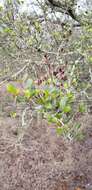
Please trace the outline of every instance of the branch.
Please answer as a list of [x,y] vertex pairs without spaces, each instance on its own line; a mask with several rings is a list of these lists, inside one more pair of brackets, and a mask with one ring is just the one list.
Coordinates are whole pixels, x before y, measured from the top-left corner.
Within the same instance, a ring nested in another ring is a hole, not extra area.
[[80,23],[80,21],[74,11],[72,7],[74,6],[74,0],[71,2],[71,5],[67,5],[67,6],[60,2],[61,1],[52,0],[48,0],[51,6],[54,7],[61,9],[58,11],[61,11],[63,14],[63,12],[68,15],[74,20]]
[[0,82],[0,86],[4,83],[5,83],[12,80],[17,78],[29,65],[29,64],[28,62],[25,66],[18,71],[12,75],[10,76],[6,76],[4,80]]

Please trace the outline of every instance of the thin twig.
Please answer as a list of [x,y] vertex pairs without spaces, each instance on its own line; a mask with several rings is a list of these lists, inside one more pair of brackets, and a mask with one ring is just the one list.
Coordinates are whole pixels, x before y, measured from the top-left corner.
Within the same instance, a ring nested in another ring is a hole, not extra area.
[[14,79],[26,69],[29,65],[29,63],[27,63],[24,67],[17,72],[12,75],[10,76],[12,77],[7,77],[6,79],[1,82],[0,81],[0,86],[4,83],[13,79]]

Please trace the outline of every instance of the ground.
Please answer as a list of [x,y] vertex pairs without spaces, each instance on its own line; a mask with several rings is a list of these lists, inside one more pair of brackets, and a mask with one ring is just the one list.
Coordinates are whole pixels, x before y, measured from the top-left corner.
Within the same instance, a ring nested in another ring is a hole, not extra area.
[[[0,190],[16,190],[14,189],[21,190],[92,190],[92,114],[87,114],[83,115],[80,119],[82,125],[82,129],[84,136],[82,140],[77,139],[71,141],[62,137],[57,135],[55,131],[55,127],[52,125],[48,125],[46,121],[40,121],[34,120],[28,123],[28,127],[23,129],[21,122],[21,114],[25,106],[26,105],[14,105],[12,98],[6,93],[5,87],[3,84],[4,88],[0,88],[0,149]],[[15,118],[11,113],[16,112],[17,114]],[[30,112],[28,117],[30,118]]]

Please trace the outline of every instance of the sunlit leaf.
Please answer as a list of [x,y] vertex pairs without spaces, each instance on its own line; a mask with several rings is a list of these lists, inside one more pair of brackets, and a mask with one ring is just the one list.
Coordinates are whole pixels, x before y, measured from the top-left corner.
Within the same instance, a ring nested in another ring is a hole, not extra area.
[[28,89],[24,91],[24,93],[25,97],[29,99],[31,95],[30,90],[29,91]]
[[7,91],[13,95],[16,96],[20,93],[20,90],[13,85],[12,84],[8,84],[7,87]]
[[11,112],[11,114],[10,114],[12,118],[16,118],[17,114],[16,112]]
[[62,135],[64,131],[63,127],[58,127],[56,128],[56,132],[58,135]]
[[68,105],[64,107],[64,110],[63,108],[64,113],[68,113],[71,112],[71,107],[72,106]]
[[48,122],[53,123],[57,123],[58,121],[58,120],[55,116],[49,115],[47,115],[47,118]]

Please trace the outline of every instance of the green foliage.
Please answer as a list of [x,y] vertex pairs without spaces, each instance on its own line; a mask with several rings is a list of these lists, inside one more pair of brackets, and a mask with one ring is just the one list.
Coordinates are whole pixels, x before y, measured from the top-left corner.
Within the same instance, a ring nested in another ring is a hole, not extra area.
[[77,125],[76,123],[74,127],[77,129],[80,129],[81,125],[80,123],[77,123]]
[[39,22],[37,21],[35,21],[34,23],[35,29],[38,31],[36,32],[41,32],[41,26]]
[[78,132],[75,137],[77,139],[75,140],[82,141],[85,139],[85,134],[82,132]]
[[[35,111],[42,114],[45,119],[50,123],[52,123],[56,125],[56,130],[57,134],[61,134],[66,135],[68,132],[69,134],[69,127],[71,131],[70,123],[73,122],[73,118],[75,113],[74,106],[75,101],[76,103],[76,98],[72,89],[73,89],[72,82],[70,86],[68,85],[68,81],[63,83],[63,86],[61,87],[56,85],[60,82],[60,80],[53,76],[52,78],[49,78],[47,79],[39,85],[34,84],[36,83],[32,79],[28,79],[26,83],[25,88],[23,91],[24,92],[21,99],[22,101],[24,100],[29,102],[32,103],[32,106]],[[17,95],[17,98],[18,102],[21,96],[17,94],[20,92],[15,87],[10,84],[7,89],[12,95]],[[83,103],[78,105],[79,112],[83,113],[85,111]],[[78,123],[75,127],[75,129],[78,129],[80,126]]]
[[20,91],[20,90],[13,85],[12,84],[8,84],[7,87],[7,91],[14,96],[18,96]]
[[84,103],[80,103],[79,106],[79,112],[84,113],[86,111],[86,107]]
[[[79,30],[78,37],[74,30],[73,25],[67,22],[59,24],[54,25],[54,20],[50,20],[47,15],[48,11],[47,8],[43,7],[44,15],[44,22],[41,22],[41,17],[37,18],[37,15],[34,16],[32,15],[29,16],[25,14],[23,15],[18,14],[17,16],[15,5],[12,0],[7,0],[4,8],[0,7],[0,49],[4,50],[4,53],[9,51],[9,53],[21,50],[23,47],[27,47],[29,49],[33,48],[33,52],[35,52],[34,49],[39,51],[39,57],[41,57],[41,52],[49,52],[52,58],[53,65],[54,67],[54,59],[55,61],[55,66],[60,65],[66,65],[66,71],[60,72],[60,78],[53,74],[52,70],[54,69],[50,70],[50,62],[47,66],[48,59],[42,66],[42,61],[39,67],[49,67],[46,73],[50,75],[46,80],[42,81],[40,85],[36,84],[32,79],[28,79],[22,93],[20,89],[16,88],[13,84],[8,84],[7,91],[15,97],[16,97],[18,102],[28,102],[32,104],[32,108],[38,112],[42,113],[43,117],[48,120],[49,123],[53,123],[57,126],[56,128],[57,134],[65,134],[70,132],[72,127],[76,113],[80,113],[82,114],[86,111],[86,107],[83,102],[79,104],[78,99],[83,98],[88,99],[88,93],[92,87],[92,37],[92,25],[85,22],[84,23]],[[73,130],[77,130],[80,128],[80,124],[76,124]],[[17,0],[18,6],[24,2],[21,0]],[[49,74],[52,73],[52,75]]]

